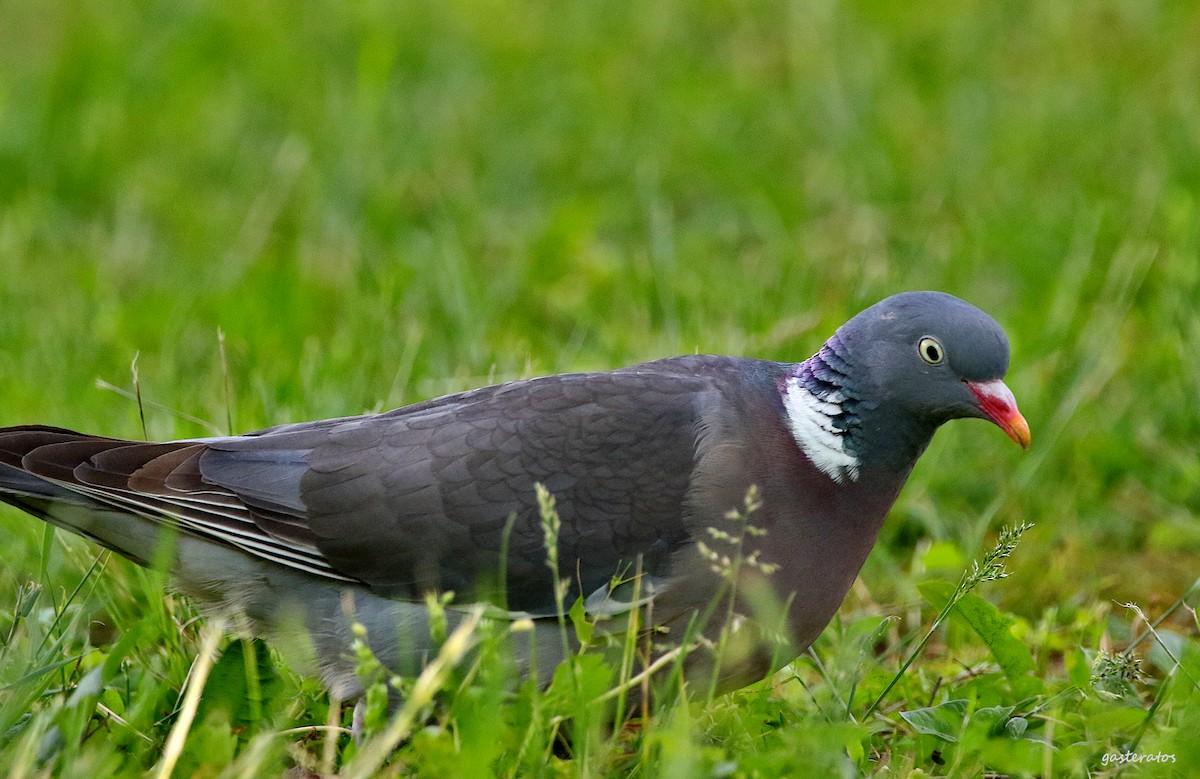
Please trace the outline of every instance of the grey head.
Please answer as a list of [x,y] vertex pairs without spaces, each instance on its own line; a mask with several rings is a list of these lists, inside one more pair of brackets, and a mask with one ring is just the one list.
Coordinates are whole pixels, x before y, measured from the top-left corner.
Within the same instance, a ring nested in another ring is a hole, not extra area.
[[[793,433],[816,465],[838,481],[857,477],[858,468],[876,464],[900,471],[910,468],[941,424],[954,418],[975,417],[992,421],[1023,447],[1028,448],[1031,434],[1010,390],[1002,381],[1009,363],[1009,340],[994,319],[977,307],[946,293],[925,291],[896,294],[866,309],[842,325],[816,355],[800,365],[784,391]],[[826,418],[806,427],[804,416],[813,417],[815,408]],[[831,446],[843,453],[840,458],[827,452]],[[820,432],[824,426],[834,435]]]

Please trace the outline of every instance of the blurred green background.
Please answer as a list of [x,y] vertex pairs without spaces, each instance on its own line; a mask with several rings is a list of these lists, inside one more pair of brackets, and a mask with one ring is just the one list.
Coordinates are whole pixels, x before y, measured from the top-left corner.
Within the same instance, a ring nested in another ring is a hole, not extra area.
[[[1153,614],[1200,575],[1200,45],[1200,5],[1184,2],[688,2],[514,3],[479,0],[444,2],[18,2],[0,1],[0,423],[40,422],[140,438],[137,405],[95,385],[98,378],[129,389],[135,354],[144,398],[234,430],[384,408],[488,382],[561,371],[608,368],[693,350],[803,360],[846,317],[892,292],[936,288],[965,297],[997,317],[1013,338],[1012,386],[1033,429],[1034,450],[1025,457],[996,430],[973,422],[947,426],[916,470],[849,605],[888,614],[917,599],[911,574],[971,558],[1000,523],[1036,522],[991,598],[1034,622],[1042,614],[1135,599]],[[6,509],[0,595],[7,597],[37,566],[40,524]],[[150,408],[146,420],[151,437],[203,436],[207,428]],[[58,557],[62,577],[87,565]],[[228,381],[218,347],[218,328],[225,334]]]

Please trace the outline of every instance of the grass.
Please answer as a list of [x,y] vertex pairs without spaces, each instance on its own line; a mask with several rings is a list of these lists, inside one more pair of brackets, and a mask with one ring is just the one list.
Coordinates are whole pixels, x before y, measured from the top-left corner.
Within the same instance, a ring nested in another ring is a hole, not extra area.
[[[151,438],[191,436],[385,408],[486,382],[558,371],[607,368],[692,350],[800,360],[851,313],[898,289],[941,288],[972,300],[1004,323],[1015,345],[1010,382],[1034,431],[1034,450],[1025,458],[996,431],[971,422],[948,425],[919,464],[849,600],[814,650],[767,683],[688,706],[667,700],[636,730],[607,731],[574,693],[608,683],[601,665],[541,694],[506,675],[502,640],[477,636],[487,651],[472,677],[448,675],[384,770],[400,775],[657,776],[1085,774],[1190,774],[1200,763],[1200,647],[1190,591],[1200,572],[1200,314],[1200,101],[1200,13],[1188,3],[815,3],[623,2],[547,6],[490,2],[311,4],[8,2],[0,41],[0,423],[42,422],[137,439],[143,432],[137,403],[97,387],[97,379],[131,391],[135,357]],[[367,750],[328,736],[349,720],[312,682],[292,675],[265,646],[224,636],[210,655],[190,604],[163,594],[165,580],[8,510],[0,516],[0,761],[15,776],[145,775],[162,769],[201,656],[214,662],[175,764],[175,776],[275,776],[288,766],[361,772]],[[981,586],[951,612],[870,718],[863,716],[925,635],[963,572],[990,550],[1000,527],[1032,522],[1001,581]],[[1174,754],[1176,762],[1119,766],[1105,754]],[[571,760],[551,735],[579,721]],[[1144,638],[1145,619],[1168,618]]]

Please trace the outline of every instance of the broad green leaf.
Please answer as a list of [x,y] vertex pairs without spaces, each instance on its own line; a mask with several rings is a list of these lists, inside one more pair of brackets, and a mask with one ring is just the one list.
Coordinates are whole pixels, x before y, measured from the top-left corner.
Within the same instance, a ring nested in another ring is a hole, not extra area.
[[577,638],[582,645],[587,646],[592,640],[594,629],[594,624],[589,621],[585,610],[584,603],[582,598],[577,598],[568,613],[568,615],[573,625]]
[[[1018,695],[1027,696],[1041,692],[1043,688],[1041,680],[1031,675],[1037,669],[1031,653],[1025,644],[1013,636],[1011,628],[1015,622],[1014,618],[1001,612],[992,604],[979,596],[969,593],[960,598],[952,612],[956,616],[964,621],[986,644]],[[949,600],[955,589],[954,585],[944,581],[933,580],[921,583],[918,588],[924,598],[931,604],[940,608]]]
[[997,733],[1001,731],[1015,710],[1015,706],[993,706],[977,709],[972,714],[972,722],[978,722],[987,726],[990,733]]
[[951,743],[956,743],[961,732],[968,703],[967,699],[955,699],[936,706],[900,712],[900,714],[919,734],[932,736]]
[[1004,728],[1006,734],[1015,739],[1022,737],[1028,728],[1029,722],[1025,717],[1013,717],[1006,722]]
[[202,721],[210,712],[222,708],[227,712],[230,724],[243,726],[252,724],[261,719],[265,710],[265,702],[275,694],[281,685],[278,672],[273,668],[268,648],[261,640],[241,640],[231,641],[215,664],[207,681],[198,710],[197,721]]

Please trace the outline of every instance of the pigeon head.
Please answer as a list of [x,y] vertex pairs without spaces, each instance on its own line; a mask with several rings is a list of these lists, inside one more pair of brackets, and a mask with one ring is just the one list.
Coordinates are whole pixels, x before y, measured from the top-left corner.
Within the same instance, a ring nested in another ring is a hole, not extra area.
[[1002,329],[988,314],[958,298],[941,292],[911,292],[894,295],[866,309],[842,325],[817,354],[799,366],[784,394],[793,435],[818,467],[838,482],[857,479],[859,468],[872,460],[901,469],[910,467],[940,425],[954,418],[975,417],[993,421],[1024,449],[1030,445],[1030,430],[1003,378],[1009,363],[1009,343]]
[[842,340],[861,380],[868,384],[866,394],[880,404],[905,413],[933,427],[955,418],[976,417],[992,421],[1025,449],[1031,444],[1028,425],[1018,410],[1014,396],[1002,381],[1009,363],[1008,338],[995,320],[978,308],[954,296],[938,292],[911,292],[894,295],[861,312],[840,328],[835,338]]

